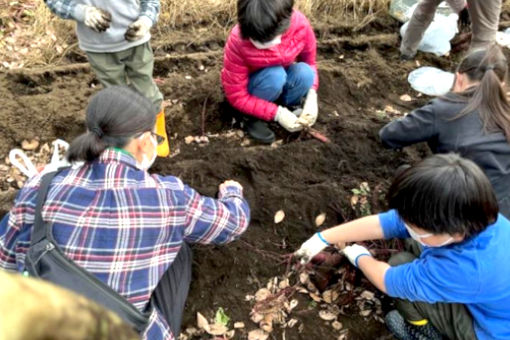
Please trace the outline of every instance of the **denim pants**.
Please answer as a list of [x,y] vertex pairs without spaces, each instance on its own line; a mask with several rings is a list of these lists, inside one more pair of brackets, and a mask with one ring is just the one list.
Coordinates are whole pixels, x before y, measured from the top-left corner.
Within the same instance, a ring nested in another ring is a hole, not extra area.
[[257,71],[250,75],[248,90],[250,94],[265,100],[272,102],[277,102],[284,106],[301,105],[301,100],[307,93],[312,86],[315,78],[315,73],[309,65],[303,62],[299,62],[291,65],[287,68],[280,66],[267,67]]

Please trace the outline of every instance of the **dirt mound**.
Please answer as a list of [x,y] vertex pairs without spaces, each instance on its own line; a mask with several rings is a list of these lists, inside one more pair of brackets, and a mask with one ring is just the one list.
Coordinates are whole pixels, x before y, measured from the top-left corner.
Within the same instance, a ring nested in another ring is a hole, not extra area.
[[[153,171],[178,176],[205,195],[216,195],[218,183],[230,178],[239,180],[243,185],[253,213],[251,226],[240,241],[224,247],[195,247],[194,275],[183,327],[193,325],[196,311],[210,317],[218,307],[223,307],[232,320],[245,322],[252,330],[255,326],[249,322],[250,303],[245,302],[245,295],[255,291],[271,277],[286,270],[263,252],[290,253],[317,230],[313,222],[319,213],[326,212],[325,227],[358,217],[361,211],[351,206],[352,190],[365,181],[371,189],[367,199],[370,212],[377,212],[384,208],[384,193],[395,170],[401,164],[414,161],[424,154],[423,149],[413,148],[403,153],[383,149],[377,135],[379,128],[393,115],[409,111],[427,99],[416,97],[409,88],[406,79],[408,72],[417,66],[413,63],[401,63],[398,58],[397,23],[384,17],[357,29],[342,27],[323,27],[319,28],[320,113],[316,128],[329,137],[333,143],[326,144],[301,134],[289,135],[275,126],[277,137],[282,142],[275,147],[249,144],[239,133],[225,133],[238,125],[224,101],[219,82],[222,58],[220,31],[207,34],[197,44],[165,43],[155,47],[156,55],[155,76],[168,104],[166,112],[173,158],[157,160]],[[84,112],[88,99],[100,87],[85,63],[51,69],[13,72],[0,75],[0,95],[4,103],[0,111],[0,160],[24,139],[38,137],[43,143],[58,138],[70,141],[83,131]],[[335,339],[339,334],[319,318],[315,308],[303,308],[297,317],[304,326],[285,330],[287,339]],[[341,320],[349,332],[348,339],[374,339],[387,334],[382,323],[353,314],[343,316]],[[0,209],[3,214],[8,209],[15,190],[0,192]],[[185,143],[184,136],[204,134],[211,136],[208,144]],[[448,61],[428,56],[422,63],[448,68]],[[285,210],[286,217],[282,223],[275,225],[272,218],[279,209]],[[413,102],[403,102],[398,98],[405,93],[412,94]],[[198,41],[191,34],[180,32],[191,41]],[[356,283],[360,284],[361,277],[357,276]]]

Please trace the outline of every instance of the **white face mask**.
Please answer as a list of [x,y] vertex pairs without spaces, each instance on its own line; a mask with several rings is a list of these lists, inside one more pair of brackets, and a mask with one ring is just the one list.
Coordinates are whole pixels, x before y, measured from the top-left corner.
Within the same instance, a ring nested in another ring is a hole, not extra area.
[[[147,171],[153,164],[154,163],[157,156],[157,141],[153,137],[151,133],[150,138],[150,139],[154,146],[154,150],[152,158],[149,161],[148,157],[144,154],[142,156],[142,161],[140,162],[136,162],[138,163],[137,165],[139,169]],[[145,135],[141,134],[143,135],[137,138],[141,138]]]
[[278,45],[281,44],[281,39],[282,35],[278,35],[272,40],[264,43],[256,41],[250,38],[249,40],[251,41],[254,46],[258,49],[268,49],[270,48]]
[[411,237],[412,238],[423,246],[426,247],[440,247],[445,246],[451,243],[453,243],[454,239],[450,236],[447,240],[438,245],[430,245],[426,244],[421,240],[432,236],[434,235],[431,233],[424,234],[420,234],[415,231],[406,224],[404,223],[405,226],[407,230]]

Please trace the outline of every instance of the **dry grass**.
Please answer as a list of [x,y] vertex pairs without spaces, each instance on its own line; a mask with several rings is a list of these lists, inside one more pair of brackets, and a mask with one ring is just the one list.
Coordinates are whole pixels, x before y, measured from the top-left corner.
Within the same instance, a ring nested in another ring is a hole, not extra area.
[[[8,0],[0,0],[0,64],[0,68],[15,68],[54,65],[60,63],[68,50],[76,48],[76,39],[74,33],[74,24],[69,20],[60,20],[47,9],[43,1],[35,0],[14,1]],[[156,32],[156,36],[170,29],[192,30],[199,27],[214,26],[228,30],[236,22],[236,6],[237,0],[162,0],[160,18]],[[380,11],[388,8],[389,0],[296,0],[296,7],[305,13],[313,23],[324,22],[334,23],[353,22],[361,23],[368,20]]]

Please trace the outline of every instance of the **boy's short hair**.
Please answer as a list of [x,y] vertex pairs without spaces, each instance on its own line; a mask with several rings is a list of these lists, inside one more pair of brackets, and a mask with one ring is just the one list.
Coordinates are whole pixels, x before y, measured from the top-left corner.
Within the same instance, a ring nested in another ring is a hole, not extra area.
[[237,7],[238,20],[242,37],[246,39],[250,38],[256,41],[262,42],[266,42],[271,40],[278,35],[286,31],[289,26],[293,8],[294,0],[238,0]]
[[499,210],[497,200],[491,184],[482,170],[473,162],[454,154],[437,154],[422,161],[398,174],[391,185],[387,195],[390,208],[395,209],[404,221],[426,231],[436,234],[446,233],[451,235],[456,233],[463,234],[467,238],[480,233],[488,226],[496,221]]

